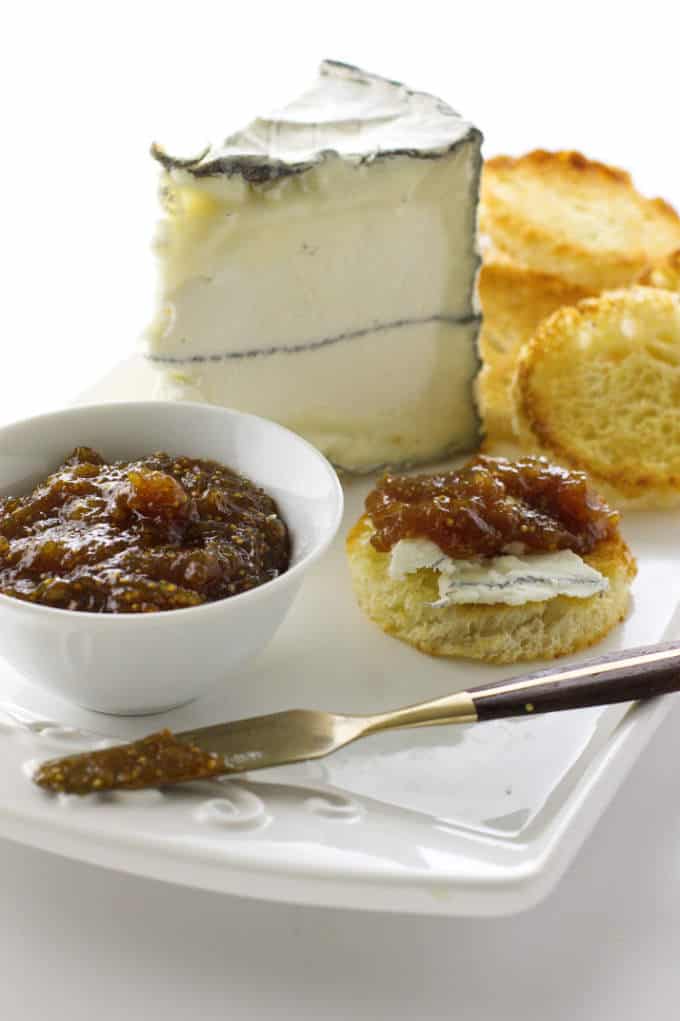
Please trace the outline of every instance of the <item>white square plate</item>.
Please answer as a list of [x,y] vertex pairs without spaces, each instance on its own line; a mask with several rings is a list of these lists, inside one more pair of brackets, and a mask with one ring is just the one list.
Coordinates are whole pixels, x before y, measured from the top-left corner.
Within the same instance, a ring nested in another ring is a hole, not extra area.
[[[346,519],[336,545],[307,581],[289,617],[266,652],[217,694],[165,715],[127,721],[77,710],[37,690],[0,665],[0,835],[89,862],[215,891],[310,904],[425,913],[493,915],[523,910],[540,900],[557,881],[668,709],[668,700],[475,725],[396,732],[367,739],[324,760],[161,792],[128,792],[85,798],[47,796],[29,782],[33,762],[92,745],[92,735],[128,739],[164,726],[179,729],[293,707],[315,707],[342,712],[377,712],[528,670],[432,659],[390,638],[363,617],[354,603],[344,556],[344,534],[359,515],[370,481],[346,482]],[[631,614],[596,652],[640,646],[680,635],[674,612],[680,596],[678,515],[661,513],[627,515],[623,530],[640,564]],[[140,358],[132,358],[84,396],[88,400],[148,398],[154,377]]]

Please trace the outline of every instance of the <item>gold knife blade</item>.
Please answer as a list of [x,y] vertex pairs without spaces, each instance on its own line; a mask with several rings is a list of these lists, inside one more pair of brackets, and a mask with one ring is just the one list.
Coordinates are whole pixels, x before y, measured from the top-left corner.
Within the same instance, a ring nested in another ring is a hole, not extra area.
[[361,736],[368,725],[368,717],[342,715],[311,710],[297,709],[210,726],[176,734],[177,740],[221,755],[226,772],[238,772],[272,767],[324,756]]

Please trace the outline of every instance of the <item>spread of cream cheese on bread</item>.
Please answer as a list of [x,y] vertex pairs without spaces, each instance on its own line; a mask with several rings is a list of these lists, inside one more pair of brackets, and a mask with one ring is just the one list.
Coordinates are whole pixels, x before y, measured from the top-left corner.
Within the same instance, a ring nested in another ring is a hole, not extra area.
[[437,571],[440,599],[431,605],[438,607],[463,604],[498,604],[517,605],[551,599],[561,595],[579,598],[586,598],[606,590],[609,585],[607,578],[586,563],[580,556],[568,549],[550,553],[518,554],[511,552],[496,557],[465,560],[454,560],[444,554],[435,543],[427,539],[401,539],[393,548],[390,555],[389,577],[397,581],[425,567]]

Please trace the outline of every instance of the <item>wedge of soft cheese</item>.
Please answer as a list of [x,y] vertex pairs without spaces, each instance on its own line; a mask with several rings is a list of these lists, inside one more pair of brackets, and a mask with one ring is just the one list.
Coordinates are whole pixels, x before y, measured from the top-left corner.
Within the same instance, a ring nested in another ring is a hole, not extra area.
[[454,560],[444,555],[435,543],[424,539],[406,539],[398,542],[392,549],[389,570],[390,577],[398,580],[425,567],[437,571],[440,599],[431,605],[438,607],[460,604],[499,604],[520,605],[530,602],[548,600],[560,595],[585,598],[608,589],[608,581],[602,574],[586,564],[582,558],[570,550],[547,553],[515,555],[502,555],[484,560]]
[[148,335],[148,356],[161,372],[163,396],[208,401],[271,417],[305,436],[342,468],[363,472],[381,465],[421,462],[477,447],[479,428],[473,385],[478,368],[478,334],[476,214],[480,168],[480,132],[440,100],[346,65],[327,61],[314,88],[287,108],[259,120],[194,160],[173,159],[157,146],[152,151],[163,167],[161,194],[165,212],[155,244],[160,266],[159,309]]

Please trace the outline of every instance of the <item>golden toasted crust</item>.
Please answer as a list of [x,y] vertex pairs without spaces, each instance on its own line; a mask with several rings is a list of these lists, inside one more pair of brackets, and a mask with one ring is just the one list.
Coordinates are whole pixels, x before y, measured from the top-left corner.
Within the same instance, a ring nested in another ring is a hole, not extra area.
[[680,296],[664,290],[637,287],[581,301],[577,306],[561,309],[542,323],[531,341],[521,349],[512,390],[518,435],[522,445],[541,450],[553,459],[586,471],[606,495],[614,494],[620,503],[641,507],[671,506],[680,503]]
[[662,199],[647,199],[637,192],[628,172],[586,158],[578,152],[536,150],[518,158],[500,156],[486,161],[483,173],[479,227],[491,238],[493,244],[521,264],[560,277],[593,293],[634,282],[646,267],[680,246],[680,218],[674,209]]
[[348,534],[347,553],[354,590],[361,609],[386,632],[430,655],[471,658],[500,664],[535,659],[549,659],[575,652],[599,641],[626,615],[629,602],[629,588],[636,571],[635,561],[622,539],[602,543],[584,560],[609,579],[609,590],[584,599],[563,596],[519,606],[499,605],[459,605],[442,608],[428,605],[439,598],[436,571],[423,569],[400,580],[390,579],[388,571],[390,555],[376,551],[370,542],[373,527],[369,517],[363,516]]
[[531,337],[542,320],[560,307],[578,302],[588,293],[584,289],[547,274],[518,265],[493,250],[484,254],[484,261],[479,278],[479,292],[483,315],[483,323],[479,342],[483,366],[478,379],[478,391],[487,447],[497,442],[513,440],[514,433],[510,387],[519,350]]
[[666,289],[674,291],[680,291],[680,249],[677,249],[658,262],[647,267],[640,277],[638,282],[642,285]]

